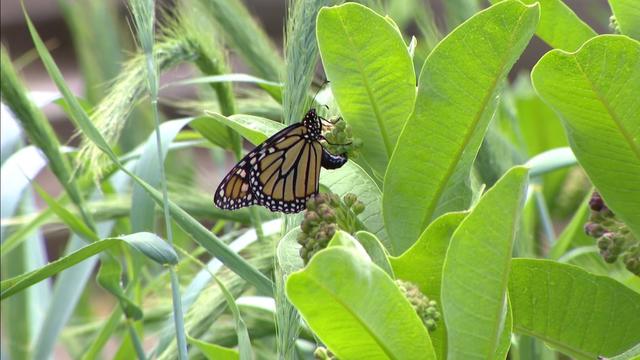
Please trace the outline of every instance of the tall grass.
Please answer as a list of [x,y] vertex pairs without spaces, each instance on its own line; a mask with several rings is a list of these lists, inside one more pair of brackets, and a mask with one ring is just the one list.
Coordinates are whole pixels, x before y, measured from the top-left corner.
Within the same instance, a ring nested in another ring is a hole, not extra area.
[[[151,0],[132,0],[130,4],[140,45],[145,55],[147,80],[153,116],[156,128],[155,132],[156,137],[158,165],[160,170],[160,181],[162,189],[163,199],[164,218],[166,227],[166,234],[169,244],[173,246],[173,232],[170,215],[168,194],[162,150],[162,141],[160,135],[160,118],[158,108],[159,74],[154,51],[155,33],[155,2]],[[179,283],[175,268],[169,267],[173,308],[173,314],[179,358],[184,360],[188,358],[186,338]],[[140,347],[136,342],[136,349],[140,357]],[[136,337],[132,336],[135,342]]]
[[[318,12],[321,7],[337,3],[340,1],[320,0],[293,0],[288,3],[285,40],[285,68],[283,96],[283,110],[284,122],[289,125],[300,121],[309,106],[308,92],[314,76],[318,57],[318,51],[315,30],[315,20]],[[296,343],[300,328],[300,317],[297,311],[288,300],[285,293],[285,286],[287,275],[276,263],[276,287],[275,291],[276,309],[277,349],[279,359],[295,359]],[[283,215],[283,236],[294,227],[294,216]]]

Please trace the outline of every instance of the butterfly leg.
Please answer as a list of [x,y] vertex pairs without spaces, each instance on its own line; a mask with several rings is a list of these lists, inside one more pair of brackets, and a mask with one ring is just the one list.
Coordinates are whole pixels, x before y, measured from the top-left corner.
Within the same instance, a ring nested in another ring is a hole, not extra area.
[[348,158],[346,153],[344,154],[336,155],[332,154],[327,150],[323,148],[322,155],[321,166],[326,169],[336,169],[341,167],[347,162]]
[[318,118],[322,121],[328,123],[332,125],[334,125],[341,121],[344,121],[343,117],[341,116],[339,117],[333,121],[327,120],[326,118],[320,117]]

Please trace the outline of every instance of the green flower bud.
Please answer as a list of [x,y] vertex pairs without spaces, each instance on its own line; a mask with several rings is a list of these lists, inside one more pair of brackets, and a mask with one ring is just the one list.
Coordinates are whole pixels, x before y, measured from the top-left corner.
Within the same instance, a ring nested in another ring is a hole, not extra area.
[[319,346],[314,352],[314,359],[317,360],[337,360],[337,357],[329,350],[323,347]]
[[436,321],[432,319],[426,319],[428,320],[424,321],[424,324],[429,331],[433,331],[437,329]]
[[365,205],[360,201],[357,201],[352,207],[352,211],[357,215],[361,214],[365,209]]
[[604,232],[605,230],[600,224],[591,222],[589,222],[585,224],[584,229],[586,234],[593,237],[597,237],[601,236]]
[[609,27],[612,32],[616,34],[621,34],[621,32],[617,19],[613,14],[609,19]]
[[333,193],[329,194],[329,205],[334,208],[335,208],[339,207],[340,203],[340,199],[338,195]]
[[324,222],[328,223],[332,223],[336,221],[336,216],[335,212],[331,209],[329,208],[325,208],[320,214],[321,217]]
[[395,281],[401,291],[410,303],[411,303],[417,314],[422,320],[424,325],[430,331],[436,330],[437,324],[437,320],[441,317],[436,307],[437,303],[433,300],[429,300],[425,295],[421,293],[418,287],[414,284],[410,282],[399,279]]
[[316,205],[317,205],[314,197],[312,197],[306,201],[306,207],[307,211],[312,211],[316,209]]
[[313,211],[307,211],[304,216],[304,221],[311,222],[309,223],[315,224],[319,222],[320,220],[319,214]]
[[348,193],[343,196],[343,200],[345,204],[347,207],[351,207],[357,200],[357,196],[356,195],[351,193]]
[[337,231],[338,228],[336,224],[329,224],[325,227],[325,231],[329,239],[333,238],[333,237]]
[[315,235],[315,237],[314,238],[317,243],[322,243],[326,241],[327,239],[327,234],[323,231],[318,231]]

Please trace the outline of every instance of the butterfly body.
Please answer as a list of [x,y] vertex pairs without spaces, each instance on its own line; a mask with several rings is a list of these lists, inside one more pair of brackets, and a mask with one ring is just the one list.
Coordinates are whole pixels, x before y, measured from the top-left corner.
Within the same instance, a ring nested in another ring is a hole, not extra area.
[[322,122],[315,110],[311,108],[301,122],[290,126],[275,134],[246,155],[225,177],[215,192],[214,201],[219,208],[231,210],[252,205],[262,205],[273,211],[288,213],[296,213],[305,209],[307,200],[318,192],[320,167],[331,169],[340,168],[347,160],[346,155],[335,155],[328,152],[320,142],[322,138]]

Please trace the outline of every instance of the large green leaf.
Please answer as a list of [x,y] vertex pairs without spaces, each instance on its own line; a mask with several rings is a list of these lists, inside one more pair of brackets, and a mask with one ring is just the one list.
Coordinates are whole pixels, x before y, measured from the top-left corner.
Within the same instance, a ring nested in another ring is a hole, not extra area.
[[640,199],[640,125],[640,43],[625,36],[605,35],[590,40],[575,53],[554,50],[545,55],[534,68],[532,75],[535,90],[562,116],[572,149],[583,168],[608,205],[632,230],[636,235],[640,237],[640,212],[638,208]]
[[36,283],[54,275],[92,256],[102,252],[122,242],[126,243],[144,254],[151,259],[161,264],[176,264],[178,259],[176,254],[172,248],[163,240],[158,237],[155,234],[142,232],[114,238],[110,238],[97,241],[70,254],[50,263],[39,269],[5,280],[1,282],[1,298],[4,299]]
[[435,359],[435,355],[426,329],[409,303],[389,276],[366,258],[347,248],[336,246],[317,253],[304,270],[291,274],[288,279],[286,289],[287,295],[319,338],[340,358],[349,359]]
[[640,3],[636,0],[608,0],[619,27],[622,34],[624,34],[636,39],[636,40],[640,40]]
[[[540,3],[541,11],[540,21],[535,34],[552,47],[568,50],[574,50],[581,46],[587,40],[598,34],[582,20],[561,0],[520,0],[526,4]],[[499,0],[489,0],[493,3],[499,2]]]
[[592,274],[573,266],[546,260],[522,259],[513,259],[509,282],[509,293],[513,311],[514,331],[539,338],[551,346],[577,359],[595,359],[599,356],[609,357],[624,352],[640,342],[640,294],[634,292],[611,278]]
[[[423,232],[418,240],[412,247],[399,257],[391,257],[390,261],[397,278],[415,283],[428,298],[442,304],[441,295],[442,269],[451,236],[467,213],[448,213],[438,218]],[[430,335],[438,359],[446,359],[447,350],[446,341],[447,337],[446,328],[442,320]]]
[[448,358],[483,359],[492,359],[497,357],[499,340],[504,336],[504,325],[507,314],[507,297],[506,293],[514,239],[524,201],[528,177],[527,170],[522,167],[515,167],[510,170],[485,194],[471,212],[462,222],[452,236],[443,267],[442,290],[442,303],[448,335]]
[[640,356],[640,343],[639,343],[629,350],[623,353],[613,357],[609,359],[612,360],[637,360]]
[[383,214],[386,227],[395,248],[401,252],[409,248],[432,219],[445,212],[466,209],[471,199],[471,192],[468,185],[470,169],[495,108],[500,85],[532,36],[537,24],[539,13],[538,6],[526,6],[517,1],[505,1],[475,15],[446,37],[432,52],[425,63],[420,76],[415,110],[402,132],[385,177],[383,197]]
[[411,58],[407,48],[397,27],[388,19],[357,3],[348,3],[340,6],[322,9],[318,14],[317,27],[317,37],[323,64],[342,115],[353,128],[354,135],[363,139],[362,155],[378,174],[383,175],[402,128],[414,107],[416,80]]

